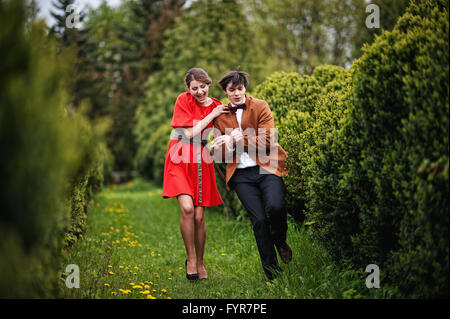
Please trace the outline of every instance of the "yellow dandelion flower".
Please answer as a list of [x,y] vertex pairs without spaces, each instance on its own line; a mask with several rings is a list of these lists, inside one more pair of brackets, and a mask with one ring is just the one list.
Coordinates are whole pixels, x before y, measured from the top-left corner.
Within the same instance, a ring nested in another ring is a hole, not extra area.
[[226,256],[226,254],[225,253],[221,253],[221,256]]
[[108,283],[104,283],[104,286],[109,287],[111,285]]
[[131,290],[127,289],[126,290],[122,289],[119,289],[122,293],[127,294],[131,292]]
[[158,299],[155,297],[150,294],[148,294],[146,298],[149,299]]
[[141,289],[144,288],[140,285],[135,285],[131,288],[136,289]]
[[161,292],[166,293],[168,291],[166,289],[162,289]]
[[148,290],[143,290],[145,291],[140,291],[141,294],[150,294],[150,291]]
[[118,293],[116,291],[112,291],[111,293],[112,295],[116,295]]
[[134,283],[128,283],[132,286],[134,286],[136,284]]
[[121,265],[120,264],[119,268],[122,269],[125,267]]
[[109,270],[109,274],[112,275],[115,273],[111,271],[110,272]]
[[112,268],[112,265],[108,265],[108,268]]

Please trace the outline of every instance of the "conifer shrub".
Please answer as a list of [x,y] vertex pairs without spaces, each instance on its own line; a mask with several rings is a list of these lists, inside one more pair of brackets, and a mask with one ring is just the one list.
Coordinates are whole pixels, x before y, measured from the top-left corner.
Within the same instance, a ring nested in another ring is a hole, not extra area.
[[312,75],[304,75],[296,73],[277,73],[271,76],[264,82],[256,88],[255,96],[267,101],[276,119],[275,126],[279,131],[279,144],[284,148],[288,155],[287,159],[288,175],[283,177],[287,192],[286,199],[288,212],[299,221],[303,220],[306,206],[307,181],[309,164],[317,143],[325,132],[334,129],[330,122],[335,121],[341,114],[341,105],[336,105],[339,93],[332,94],[349,85],[349,71],[339,66],[327,65],[316,67]]
[[2,153],[0,160],[0,172],[2,179],[0,194],[2,209],[0,216],[0,298],[46,298],[59,296],[59,284],[64,267],[63,248],[79,235],[78,229],[84,227],[86,201],[102,185],[101,156],[97,156],[98,139],[87,119],[79,113],[70,110],[67,81],[70,71],[71,60],[66,53],[57,54],[55,42],[49,39],[44,24],[27,21],[24,1],[2,1],[0,3],[0,106],[0,146]]
[[353,65],[352,93],[347,114],[335,134],[329,136],[320,147],[320,154],[312,163],[314,177],[309,185],[309,198],[308,217],[314,221],[315,234],[338,260],[347,259],[362,267],[372,263],[379,265],[384,277],[384,283],[399,289],[402,296],[418,298],[448,297],[448,132],[449,101],[448,96],[448,1],[419,1],[413,1],[405,14],[401,17],[392,32],[383,32],[372,45],[364,48],[362,58]]

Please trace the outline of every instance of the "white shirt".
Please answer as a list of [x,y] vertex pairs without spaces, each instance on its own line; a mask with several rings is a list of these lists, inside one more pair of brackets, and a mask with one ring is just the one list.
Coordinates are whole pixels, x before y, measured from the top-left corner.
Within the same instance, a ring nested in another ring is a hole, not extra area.
[[[257,165],[257,163],[253,161],[250,157],[247,152],[243,152],[240,157],[237,167],[238,168],[243,168],[252,167]],[[238,124],[241,131],[242,133],[241,123],[243,111],[243,109],[238,109],[235,114],[237,119]],[[241,103],[245,103],[245,98],[244,96],[244,101]],[[237,105],[235,105],[231,103],[233,107]],[[230,149],[227,150],[231,151]]]

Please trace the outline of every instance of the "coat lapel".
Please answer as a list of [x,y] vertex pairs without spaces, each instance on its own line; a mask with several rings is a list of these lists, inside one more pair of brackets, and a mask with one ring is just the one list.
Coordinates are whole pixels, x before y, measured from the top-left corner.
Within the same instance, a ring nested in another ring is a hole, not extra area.
[[246,103],[246,108],[247,109],[243,110],[241,121],[241,125],[242,131],[246,131],[244,130],[247,129],[250,112],[251,104],[251,97],[247,97],[246,95],[245,105]]

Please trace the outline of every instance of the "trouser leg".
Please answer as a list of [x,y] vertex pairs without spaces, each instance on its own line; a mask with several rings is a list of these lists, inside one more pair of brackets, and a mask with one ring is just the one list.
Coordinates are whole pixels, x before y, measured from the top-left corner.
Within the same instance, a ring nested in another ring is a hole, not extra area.
[[280,270],[278,263],[272,235],[270,228],[269,221],[266,216],[260,189],[257,185],[252,185],[252,183],[237,183],[234,188],[239,198],[246,210],[252,223],[254,234],[264,271],[269,279],[273,279],[272,270],[278,271]]
[[266,208],[270,219],[270,223],[273,236],[274,243],[278,246],[286,241],[287,225],[287,215],[284,198],[285,192],[285,187],[281,177],[271,174],[261,174],[258,185],[266,201]]

